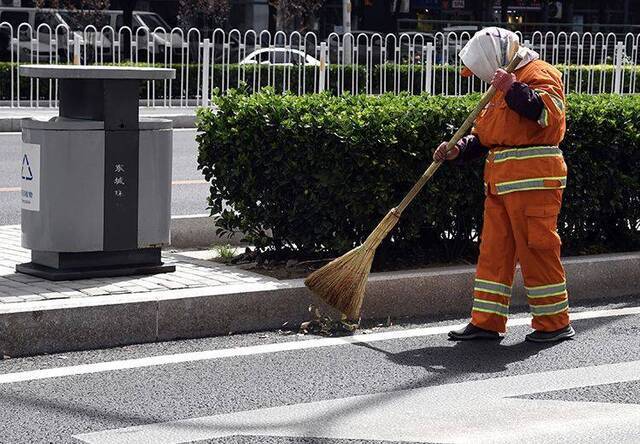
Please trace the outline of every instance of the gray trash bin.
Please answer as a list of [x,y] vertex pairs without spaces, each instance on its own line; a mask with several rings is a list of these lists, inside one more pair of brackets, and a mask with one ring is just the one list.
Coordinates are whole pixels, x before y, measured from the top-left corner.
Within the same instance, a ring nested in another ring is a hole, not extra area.
[[[161,247],[170,244],[172,148],[172,130],[170,121],[161,119],[138,119],[138,79],[126,78],[121,91],[116,78],[106,80],[100,77],[114,75],[115,68],[108,72],[82,72],[80,66],[76,75],[88,74],[89,80],[82,78],[78,92],[89,91],[85,96],[72,94],[78,79],[63,78],[60,96],[60,116],[50,120],[24,119],[22,126],[23,151],[21,168],[22,186],[22,246],[32,250],[31,263],[17,265],[17,271],[53,280],[157,273],[174,271],[176,267],[164,265],[161,259]],[[61,78],[51,71],[25,70],[33,76]]]

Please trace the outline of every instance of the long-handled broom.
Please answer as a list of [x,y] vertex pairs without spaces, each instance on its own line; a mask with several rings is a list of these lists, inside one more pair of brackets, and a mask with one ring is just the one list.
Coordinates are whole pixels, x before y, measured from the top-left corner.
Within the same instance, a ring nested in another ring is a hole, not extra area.
[[[425,172],[397,207],[391,209],[369,236],[364,243],[312,273],[305,280],[305,285],[328,304],[341,312],[350,320],[357,320],[362,306],[366,284],[375,252],[381,242],[395,226],[404,210],[408,206],[438,169],[442,163],[434,160]],[[474,109],[447,144],[447,151],[451,150],[456,144],[468,131],[479,114],[496,93],[495,87],[490,86]],[[513,72],[523,58],[517,50],[514,56],[506,68],[506,72]]]

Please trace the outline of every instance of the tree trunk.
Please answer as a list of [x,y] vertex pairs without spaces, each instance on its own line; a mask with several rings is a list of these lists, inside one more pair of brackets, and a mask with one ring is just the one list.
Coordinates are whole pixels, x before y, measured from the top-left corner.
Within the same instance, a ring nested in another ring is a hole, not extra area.
[[630,0],[625,0],[624,3],[624,23],[628,25],[629,24],[631,24],[630,5]]
[[564,15],[563,20],[566,23],[572,24],[573,22],[574,10],[574,4],[573,0],[567,0],[564,2],[563,15]]
[[[137,0],[119,0],[118,3],[119,8],[123,10],[123,26],[128,26],[133,34],[133,12],[136,6]],[[123,56],[125,60],[132,60],[131,47],[131,37],[128,32],[123,32],[122,35],[121,48]]]
[[276,31],[285,31],[286,23],[286,12],[287,4],[286,0],[280,0],[277,5],[276,22]]

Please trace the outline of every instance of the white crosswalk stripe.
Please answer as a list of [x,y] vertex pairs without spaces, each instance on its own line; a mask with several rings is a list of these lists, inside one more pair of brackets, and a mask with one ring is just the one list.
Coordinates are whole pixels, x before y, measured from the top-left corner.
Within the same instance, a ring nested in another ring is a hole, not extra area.
[[640,361],[627,362],[473,381],[422,388],[248,411],[105,431],[74,436],[80,441],[93,444],[181,443],[233,436],[263,436],[402,441],[412,442],[490,443],[571,442],[640,442],[640,405],[518,399],[513,397],[544,392],[640,380]]

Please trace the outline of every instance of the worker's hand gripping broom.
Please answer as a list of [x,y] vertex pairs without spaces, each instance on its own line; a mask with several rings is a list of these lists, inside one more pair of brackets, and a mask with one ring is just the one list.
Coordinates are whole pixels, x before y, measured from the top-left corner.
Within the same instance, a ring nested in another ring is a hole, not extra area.
[[[305,285],[321,298],[328,304],[343,313],[348,319],[357,320],[362,306],[366,284],[375,252],[381,242],[395,226],[403,212],[441,165],[441,162],[434,161],[428,168],[398,206],[390,211],[382,220],[361,246],[357,247],[309,275],[305,280]],[[447,151],[451,150],[462,137],[468,132],[476,118],[482,110],[492,98],[496,92],[495,87],[491,86],[461,126],[447,144]],[[517,50],[515,55],[506,68],[506,72],[513,72],[522,59]]]

